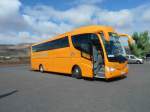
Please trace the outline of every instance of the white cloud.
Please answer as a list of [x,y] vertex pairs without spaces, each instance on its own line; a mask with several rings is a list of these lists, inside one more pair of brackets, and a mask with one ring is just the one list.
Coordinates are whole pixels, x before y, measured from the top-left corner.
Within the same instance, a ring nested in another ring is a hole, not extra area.
[[150,22],[150,10],[146,10],[143,15],[143,20],[145,21]]
[[[0,44],[12,44],[27,43],[32,43],[40,41],[47,39],[45,38],[40,38],[39,35],[33,34],[28,33],[30,32],[23,32],[19,31],[21,32],[14,32],[0,33]],[[41,35],[44,37],[49,36],[47,35]]]
[[36,6],[33,8],[26,8],[25,13],[31,17],[35,17],[33,18],[39,21],[47,21],[49,20],[57,22],[63,21],[64,23],[64,21],[71,24],[80,24],[85,23],[91,21],[91,18],[92,16],[95,12],[97,8],[97,7],[90,5],[79,5],[79,6],[71,8],[67,10],[63,11],[57,10],[52,7],[44,6]]
[[[102,9],[98,7],[95,5],[80,5],[63,11],[57,10],[52,7],[44,6],[37,6],[33,8],[28,8],[25,12],[26,14],[31,16],[32,17],[36,18],[36,20],[43,22],[43,27],[45,23],[44,21],[50,21],[56,24],[54,25],[59,27],[59,24],[62,23],[68,24],[67,26],[71,25],[72,26],[71,28],[89,24],[96,24],[109,25],[115,27],[118,31],[130,33],[133,31],[139,31],[143,29],[143,27],[137,27],[138,23],[142,24],[142,25],[146,23],[146,19],[148,22],[150,13],[149,15],[150,8],[146,6],[141,6],[136,8],[130,9],[124,9],[117,11],[113,11],[105,9]],[[144,14],[144,11],[147,11],[147,13],[145,12]],[[67,31],[69,30],[64,30]],[[39,16],[40,14],[40,18]]]
[[[23,4],[18,0],[13,0],[13,2],[9,0],[4,0],[6,1],[0,1],[0,43],[11,43],[32,42],[36,42],[64,32],[69,31],[76,27],[80,27],[79,26],[92,24],[107,25],[113,26],[119,32],[127,33],[131,33],[134,31],[140,31],[149,30],[150,28],[150,9],[148,4],[138,7],[131,9],[124,9],[116,11],[106,10],[108,9],[103,9],[94,4],[100,1],[96,0],[93,0],[89,2],[93,2],[92,5],[87,4],[75,6],[71,8],[64,10],[58,10],[50,6],[39,5],[32,7],[25,7],[24,5],[22,12],[20,12],[20,9]],[[82,0],[83,3],[86,0]]]
[[0,17],[3,18],[8,17],[9,15],[9,17],[14,14],[18,14],[17,13],[21,5],[22,4],[18,1],[20,0],[1,0],[0,3]]
[[12,31],[14,31],[22,29],[25,29],[26,24],[19,12],[19,8],[21,7],[21,2],[18,0],[1,0],[0,3],[0,32],[6,32],[14,30]]
[[69,21],[69,22],[74,24],[81,25],[87,23],[91,23],[92,16],[94,15],[97,9],[97,7],[89,5],[80,5],[80,6],[73,8],[71,8],[71,9],[64,12],[63,12],[61,17],[63,17],[61,18]]
[[95,19],[98,19],[100,23],[102,23],[115,26],[117,27],[121,27],[130,26],[131,25],[133,20],[132,13],[128,10],[114,11],[101,10],[98,14],[98,17]]
[[144,5],[137,8],[135,8],[134,13],[135,11],[135,16],[139,18],[138,21],[149,22],[150,22],[150,7],[149,6],[150,4],[146,5]]

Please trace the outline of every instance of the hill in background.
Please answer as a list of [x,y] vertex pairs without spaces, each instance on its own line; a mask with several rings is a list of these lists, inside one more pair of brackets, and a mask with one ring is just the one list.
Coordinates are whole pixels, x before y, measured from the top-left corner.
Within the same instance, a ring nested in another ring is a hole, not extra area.
[[21,44],[13,45],[12,44],[2,45],[1,43],[0,48],[0,62],[1,64],[6,63],[29,63],[30,57],[30,48],[31,44],[25,43]]

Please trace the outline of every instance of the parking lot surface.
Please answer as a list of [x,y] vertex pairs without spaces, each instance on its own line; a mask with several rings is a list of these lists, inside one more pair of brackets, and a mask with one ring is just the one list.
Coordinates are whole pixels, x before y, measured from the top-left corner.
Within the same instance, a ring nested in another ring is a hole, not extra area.
[[71,77],[63,75],[52,73],[41,73],[30,70],[29,66],[25,65],[11,66],[1,66],[0,69],[0,112],[149,112],[150,110],[150,64],[143,64],[139,65],[133,64],[134,65],[129,65],[130,69],[127,78],[115,80],[108,82],[101,80],[95,80],[93,81],[80,79],[75,79]]

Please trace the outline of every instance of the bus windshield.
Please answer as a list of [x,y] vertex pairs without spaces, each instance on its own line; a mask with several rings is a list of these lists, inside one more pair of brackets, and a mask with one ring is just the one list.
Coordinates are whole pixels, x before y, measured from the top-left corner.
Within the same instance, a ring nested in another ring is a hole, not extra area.
[[104,46],[105,46],[106,53],[109,61],[114,61],[125,62],[127,60],[125,56],[126,56],[125,53],[125,51],[119,40],[119,36],[115,33],[111,32],[109,32],[110,41],[106,41],[103,34],[101,32],[100,34],[102,38]]

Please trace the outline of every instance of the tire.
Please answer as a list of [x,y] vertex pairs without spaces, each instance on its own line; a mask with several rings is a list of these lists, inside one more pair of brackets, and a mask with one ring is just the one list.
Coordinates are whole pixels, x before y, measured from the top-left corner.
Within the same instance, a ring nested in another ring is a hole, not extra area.
[[74,68],[73,66],[72,73],[72,77],[79,79],[83,78],[82,77],[82,73],[80,67],[76,66]]
[[135,62],[138,64],[141,64],[141,62],[139,61]]
[[41,65],[39,66],[39,70],[42,74],[44,72],[44,68],[43,65]]

